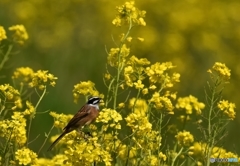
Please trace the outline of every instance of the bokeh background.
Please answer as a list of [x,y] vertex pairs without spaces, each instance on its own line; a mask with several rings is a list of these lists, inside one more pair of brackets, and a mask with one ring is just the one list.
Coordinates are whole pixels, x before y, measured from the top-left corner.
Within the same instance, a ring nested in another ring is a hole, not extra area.
[[[118,0],[114,1],[106,0],[91,1],[83,0],[7,0],[0,0],[0,24],[6,28],[16,24],[23,24],[26,28],[29,35],[29,39],[26,44],[20,48],[15,48],[16,51],[21,51],[13,55],[1,74],[7,77],[0,79],[1,83],[11,82],[11,76],[15,68],[19,67],[28,66],[36,70],[41,69],[46,70],[58,77],[57,83],[55,88],[48,89],[50,93],[43,100],[38,110],[39,112],[43,112],[47,110],[55,111],[61,113],[74,114],[85,101],[81,99],[78,104],[74,104],[72,93],[73,86],[81,81],[85,81],[90,80],[95,82],[97,89],[102,93],[107,92],[103,82],[103,77],[106,67],[106,60],[107,54],[104,47],[109,48],[114,47],[112,36],[117,39],[121,32],[126,32],[124,27],[116,28],[111,23],[116,13],[115,7],[122,4],[126,1]],[[177,67],[175,71],[181,73],[181,81],[177,86],[178,96],[187,96],[191,94],[199,98],[200,101],[204,102],[204,88],[209,77],[206,71],[216,62],[221,62],[226,64],[231,70],[232,75],[230,84],[226,88],[223,94],[225,99],[236,103],[237,118],[228,126],[228,130],[229,134],[224,143],[224,147],[228,150],[240,154],[240,147],[239,143],[240,135],[240,115],[238,114],[240,99],[239,95],[240,67],[239,63],[240,59],[240,0],[230,0],[226,1],[222,0],[167,0],[136,0],[136,6],[142,10],[147,10],[146,19],[147,27],[136,27],[133,36],[146,38],[143,43],[134,40],[131,47],[131,53],[139,57],[145,57],[154,62],[172,61]],[[35,139],[40,134],[34,143],[30,144],[30,148],[37,151],[42,144],[44,137],[44,132],[47,132],[51,127],[53,120],[48,114],[39,114],[34,118],[31,135],[31,139]],[[54,130],[53,135],[57,132]]]

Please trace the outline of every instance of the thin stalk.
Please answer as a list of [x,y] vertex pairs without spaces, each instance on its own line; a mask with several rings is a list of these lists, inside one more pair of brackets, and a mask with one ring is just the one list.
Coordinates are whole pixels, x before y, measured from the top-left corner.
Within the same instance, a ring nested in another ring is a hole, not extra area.
[[[35,113],[31,115],[30,116],[29,124],[28,129],[28,134],[27,139],[29,142],[30,134],[31,127],[33,116],[34,118],[34,114],[35,114],[38,107],[44,96],[46,92],[46,85],[44,89],[44,90],[37,103],[34,109],[35,111]],[[28,142],[27,145],[28,147]]]
[[182,147],[176,156],[173,158],[171,166],[174,166],[176,160],[182,152],[183,151],[183,147]]
[[13,45],[9,45],[8,49],[2,60],[0,64],[0,71],[1,71],[5,63],[8,61],[10,53],[13,47]]
[[118,90],[119,86],[118,88],[119,85],[120,75],[124,66],[125,65],[121,65],[120,61],[121,51],[123,45],[130,32],[132,28],[132,21],[130,17],[129,27],[128,30],[121,43],[119,48],[120,48],[119,52],[118,53],[118,65],[117,72],[116,85],[114,93],[113,109],[116,109],[117,101]]
[[211,93],[210,104],[209,112],[208,117],[208,137],[209,143],[208,143],[209,145],[207,149],[207,159],[206,157],[207,162],[207,166],[210,166],[210,158],[213,147],[214,141],[216,135],[214,133],[213,135],[212,126],[212,114],[214,110],[214,103],[215,103],[217,99],[215,97],[217,87],[219,84],[219,82],[217,78],[216,81],[214,85]]
[[48,133],[47,134],[45,139],[43,143],[38,152],[38,156],[39,154],[46,143],[50,134],[54,127],[54,125],[52,125],[52,126]]

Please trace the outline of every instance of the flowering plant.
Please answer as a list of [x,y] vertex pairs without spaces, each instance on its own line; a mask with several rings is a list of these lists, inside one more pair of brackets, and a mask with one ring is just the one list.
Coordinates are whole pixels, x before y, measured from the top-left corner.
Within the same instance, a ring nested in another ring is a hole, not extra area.
[[[177,67],[170,62],[153,63],[146,58],[139,58],[131,53],[130,45],[133,40],[145,41],[142,37],[136,37],[132,36],[133,27],[146,26],[145,18],[146,12],[137,8],[132,0],[117,7],[117,14],[112,23],[117,27],[126,27],[126,31],[120,35],[119,39],[114,41],[116,46],[107,50],[107,69],[103,79],[107,89],[107,94],[99,92],[92,81],[82,81],[74,85],[73,92],[74,102],[78,102],[80,96],[100,96],[104,101],[96,123],[89,125],[92,137],[87,137],[75,131],[68,134],[61,140],[56,148],[60,151],[50,159],[38,156],[46,142],[55,140],[57,136],[50,137],[51,131],[55,128],[62,129],[72,117],[72,115],[59,114],[55,112],[48,113],[54,118],[54,124],[46,135],[45,141],[37,153],[28,148],[30,130],[32,121],[38,110],[39,105],[46,93],[49,86],[55,86],[57,77],[47,71],[40,70],[36,71],[28,67],[17,68],[12,75],[14,86],[7,84],[0,85],[0,136],[3,141],[0,148],[0,164],[5,165],[34,165],[38,166],[45,165],[108,165],[183,165],[187,163],[191,165],[210,165],[210,157],[224,158],[237,157],[239,156],[220,147],[219,142],[224,138],[222,134],[228,123],[236,117],[235,104],[223,99],[221,94],[225,86],[230,81],[230,70],[222,63],[217,62],[208,71],[212,82],[206,82],[208,86],[205,91],[206,101],[201,103],[196,96],[191,95],[184,97],[177,97],[177,92],[172,89],[180,80],[180,74],[174,71]],[[23,45],[28,36],[25,29],[21,24],[8,29],[13,32],[13,42]],[[197,127],[202,134],[201,138],[197,137],[187,127],[193,124]],[[34,103],[28,100],[23,96],[32,94],[33,91],[38,95],[38,101]],[[3,66],[11,51],[11,44],[5,54],[4,52],[0,70]],[[0,42],[7,39],[5,29],[0,25]],[[169,142],[169,138],[174,141]]]

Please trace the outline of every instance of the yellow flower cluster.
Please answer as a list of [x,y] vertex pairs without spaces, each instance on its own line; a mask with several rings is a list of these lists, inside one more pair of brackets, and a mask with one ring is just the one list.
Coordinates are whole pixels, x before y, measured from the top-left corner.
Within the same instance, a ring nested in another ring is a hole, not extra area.
[[0,90],[6,98],[8,100],[15,100],[13,99],[17,96],[18,99],[19,94],[18,90],[14,89],[13,87],[8,84],[3,84],[5,85],[0,85]]
[[0,26],[0,42],[5,39],[7,39],[6,32],[3,26]]
[[132,160],[130,160],[133,165],[136,161],[133,160],[133,159],[136,155],[137,148],[133,147],[128,147],[125,145],[121,145],[119,149],[119,152],[118,153],[120,158],[125,159],[128,157],[128,158]]
[[[22,108],[22,101],[20,97],[20,93],[18,91],[8,84],[3,84],[5,85],[0,85],[0,91],[1,97],[0,97],[4,103],[1,103],[5,106],[3,107],[11,107],[12,110],[16,110],[18,108]],[[14,103],[14,105],[10,104],[13,103]]]
[[10,120],[7,119],[0,121],[0,136],[5,138],[8,140],[14,141],[21,145],[25,144],[27,139],[26,136],[26,128],[25,130],[26,124],[26,120],[24,117],[23,113],[19,112],[14,112]]
[[72,166],[72,164],[68,163],[66,163],[67,159],[67,156],[62,154],[57,154],[59,155],[55,155],[51,160],[46,158],[38,158],[37,163],[38,164],[33,164],[33,166],[53,166],[62,165],[64,163],[65,166]]
[[140,59],[133,55],[134,56],[131,56],[128,62],[127,63],[127,64],[132,66],[133,67],[135,71],[139,71],[142,72],[145,68],[142,66],[146,66],[150,64],[150,60],[149,62],[146,58],[140,58]]
[[[66,163],[67,159],[68,159],[66,155],[61,154],[57,154],[57,155],[53,157],[51,161],[53,166],[60,165],[58,166],[63,165],[63,162],[65,166],[72,166],[72,164],[68,163]],[[43,166],[49,165],[48,164],[47,165],[45,160],[45,164],[43,162],[44,165]]]
[[218,105],[218,108],[222,111],[223,111],[224,114],[232,120],[235,118],[236,114],[236,112],[234,110],[236,107],[234,103],[231,103],[226,100],[221,100],[223,101],[219,101],[217,107]]
[[18,164],[21,165],[35,165],[37,162],[37,154],[29,149],[24,147],[25,148],[19,149],[15,152],[15,157],[17,162],[18,160]]
[[174,109],[174,105],[173,107],[171,100],[166,96],[159,96],[161,95],[157,92],[156,92],[152,95],[152,99],[151,97],[150,102],[154,104],[154,108],[157,108],[155,109],[160,110],[164,108],[167,110],[168,114],[174,114],[173,109]]
[[198,142],[194,142],[193,146],[190,146],[189,150],[188,155],[195,156],[200,158],[203,157],[206,144],[203,144]]
[[34,74],[34,73],[33,69],[32,69],[28,67],[19,67],[21,68],[17,68],[14,72],[12,78],[14,80],[18,79],[19,80],[21,85],[28,84],[29,84],[30,80],[31,81]]
[[31,115],[35,114],[36,111],[34,106],[33,106],[31,102],[27,101],[26,102],[26,107],[27,107],[23,113],[25,115]]
[[13,40],[18,43],[20,44],[24,44],[24,42],[28,39],[28,35],[26,30],[24,26],[22,25],[17,25],[9,27],[9,30],[14,32],[13,36]]
[[133,133],[134,132],[139,132],[137,133],[141,134],[139,133],[144,134],[147,132],[150,132],[152,129],[152,124],[149,122],[147,117],[145,116],[140,115],[136,113],[132,113],[128,115],[125,119],[127,123],[127,126],[131,127]]
[[96,90],[95,85],[93,82],[89,81],[83,81],[85,82],[81,82],[75,85],[74,86],[73,92],[74,102],[77,103],[80,96],[80,95],[89,96],[98,96],[102,98],[104,98],[103,94],[101,94]]
[[130,52],[130,49],[128,48],[127,47],[124,43],[123,45],[120,50],[120,48],[111,48],[109,53],[108,54],[107,61],[109,65],[113,67],[117,67],[118,65],[122,66],[122,63],[123,65],[126,61],[126,57],[128,57]]
[[220,147],[214,147],[212,151],[212,153],[211,157],[216,158],[239,158],[237,155],[231,152],[228,152],[224,149]]
[[213,74],[214,71],[222,80],[226,81],[226,82],[230,80],[230,76],[231,76],[230,70],[225,64],[218,62],[217,62],[213,65],[212,69],[209,69],[208,72],[212,74]]
[[58,78],[53,75],[53,74],[47,72],[49,71],[38,70],[37,72],[33,74],[32,78],[32,82],[29,83],[30,87],[37,87],[41,90],[44,90],[47,84],[49,84],[54,87],[56,83],[55,80]]
[[[144,88],[144,84],[141,81],[145,79],[144,74],[145,66],[149,65],[151,63],[145,58],[138,59],[135,55],[134,57],[134,55],[130,57],[126,64],[127,64],[124,68],[124,77],[126,85],[130,87],[134,86],[136,89],[142,89]],[[143,94],[147,94],[148,93],[148,89],[146,87],[143,92]]]
[[168,88],[172,87],[174,83],[179,82],[180,82],[180,74],[178,73],[172,73],[174,74],[170,77],[166,71],[167,71],[175,67],[176,66],[173,66],[171,62],[160,63],[158,62],[146,68],[146,73],[149,77],[149,80],[151,84],[153,84],[157,83],[161,84],[163,88]]
[[148,107],[146,100],[142,99],[137,99],[136,101],[136,98],[133,98],[129,100],[129,108],[132,109],[134,113],[144,116],[146,115]]
[[111,166],[111,160],[112,162],[111,156],[107,151],[103,149],[101,145],[98,142],[97,144],[98,138],[99,137],[91,137],[93,138],[89,138],[88,141],[83,140],[83,141],[77,144],[74,144],[74,146],[68,146],[68,149],[64,151],[64,152],[67,157],[67,163],[71,163],[73,165],[90,165],[94,162],[99,163],[103,163],[107,166]]
[[51,112],[49,113],[54,119],[54,126],[57,128],[62,128],[60,129],[64,128],[69,121],[73,116],[73,115],[58,114],[55,112]]
[[56,77],[52,74],[47,71],[39,70],[36,72],[34,72],[31,68],[27,67],[20,67],[15,70],[13,74],[12,79],[16,81],[16,80],[20,81],[20,84],[23,85],[27,84],[28,85],[31,87],[37,87],[41,90],[45,90],[44,89],[48,84],[52,86],[55,86],[56,82],[54,81],[57,80],[57,77]]
[[120,114],[115,110],[107,108],[105,108],[101,110],[97,119],[96,118],[96,122],[101,122],[105,124],[106,124],[108,125],[103,125],[101,126],[105,129],[103,130],[106,131],[108,127],[108,126],[112,128],[119,129],[121,129],[121,126],[119,122],[120,120],[121,122],[122,118],[121,114]]
[[133,109],[133,113],[129,114],[125,119],[127,123],[127,127],[128,126],[133,130],[131,131],[136,132],[140,134],[140,135],[151,131],[152,129],[152,125],[148,120],[147,115],[146,117],[147,108],[147,104],[145,100],[138,99],[137,102],[135,98],[134,98],[130,100],[130,102],[129,107]]
[[[166,160],[167,157],[161,152],[159,152],[159,149],[161,145],[161,137],[158,131],[152,131],[142,134],[134,134],[132,138],[131,139],[133,142],[132,146],[127,147],[126,145],[122,144],[119,148],[118,154],[120,158],[125,160],[127,158],[131,159],[130,162],[131,164],[136,165],[136,157],[137,159],[140,155],[142,159],[142,163],[146,163],[144,164],[152,162],[154,166],[155,165],[159,165],[155,163],[159,163]],[[139,153],[139,150],[141,150],[141,153]],[[154,161],[151,161],[151,159],[154,159]],[[156,155],[153,154],[158,154],[158,156]]]
[[194,141],[194,137],[193,136],[190,132],[186,131],[182,131],[178,132],[176,136],[175,136],[177,140],[179,145],[182,146],[190,146],[193,141]]
[[205,107],[204,103],[200,102],[199,102],[197,98],[191,95],[187,96],[189,97],[182,97],[178,98],[176,106],[177,109],[184,109],[186,110],[186,114],[188,114],[189,115],[193,113],[193,110],[195,110],[197,115],[200,115],[202,113],[202,109],[206,108]]
[[[205,143],[199,142],[195,142],[194,145],[189,148],[188,156],[189,155],[199,158],[203,158],[204,156],[205,151],[206,153],[206,149],[209,149],[208,145]],[[239,156],[231,152],[228,152],[224,149],[220,147],[215,146],[212,150],[211,155],[212,158],[239,158],[239,162],[240,160]]]
[[121,26],[125,23],[127,23],[129,24],[130,22],[134,24],[135,25],[146,26],[146,23],[143,18],[145,17],[146,11],[142,11],[135,7],[135,5],[134,1],[130,1],[132,2],[125,2],[125,4],[121,6],[117,6],[117,9],[118,13],[114,20],[112,21],[113,25],[118,26],[116,27]]

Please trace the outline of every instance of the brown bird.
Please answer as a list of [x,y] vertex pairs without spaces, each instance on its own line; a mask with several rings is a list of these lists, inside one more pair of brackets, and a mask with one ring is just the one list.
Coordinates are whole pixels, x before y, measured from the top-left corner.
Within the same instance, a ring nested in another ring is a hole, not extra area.
[[76,130],[80,131],[83,126],[88,125],[93,122],[95,121],[99,114],[99,103],[101,99],[102,98],[96,97],[90,97],[87,102],[74,116],[65,127],[63,132],[51,145],[48,149],[47,151],[50,151],[65,135],[70,132],[74,130]]

